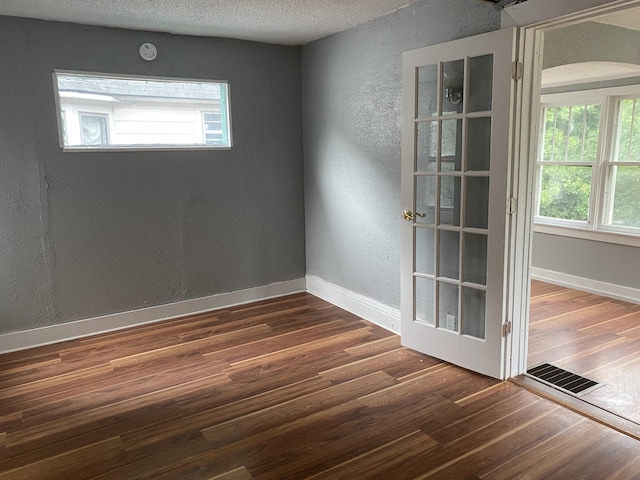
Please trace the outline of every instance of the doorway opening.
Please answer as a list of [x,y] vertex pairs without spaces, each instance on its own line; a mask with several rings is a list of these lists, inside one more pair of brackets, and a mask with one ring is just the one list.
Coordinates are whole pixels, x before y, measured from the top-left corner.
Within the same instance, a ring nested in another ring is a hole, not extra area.
[[637,425],[640,432],[640,301],[637,268],[640,263],[640,110],[640,61],[636,49],[620,47],[640,44],[640,7],[546,30],[543,37],[539,136],[537,144],[529,322],[526,370],[547,363],[593,380],[598,386],[574,395],[580,401]]

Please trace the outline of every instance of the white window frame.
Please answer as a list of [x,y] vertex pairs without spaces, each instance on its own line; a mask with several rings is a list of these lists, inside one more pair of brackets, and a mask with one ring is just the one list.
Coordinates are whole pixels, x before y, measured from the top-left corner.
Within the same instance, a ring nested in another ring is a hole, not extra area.
[[[640,96],[640,85],[628,85],[630,86],[605,88],[593,90],[541,95],[540,110],[540,123],[538,145],[538,158],[536,158],[536,176],[534,212],[534,232],[587,239],[603,242],[634,246],[640,246],[640,229],[603,224],[604,211],[611,199],[607,196],[608,172],[614,148],[615,128],[616,102],[626,98],[635,98]],[[602,104],[597,159],[593,165],[589,217],[586,222],[538,216],[541,173],[541,166],[546,164],[539,159],[543,148],[543,109],[547,107],[585,104],[588,103],[598,103]]]
[[67,131],[68,113],[67,109],[62,108],[61,110],[60,108],[60,123],[59,127],[60,131],[60,135],[62,136],[62,140],[63,144],[67,141]]

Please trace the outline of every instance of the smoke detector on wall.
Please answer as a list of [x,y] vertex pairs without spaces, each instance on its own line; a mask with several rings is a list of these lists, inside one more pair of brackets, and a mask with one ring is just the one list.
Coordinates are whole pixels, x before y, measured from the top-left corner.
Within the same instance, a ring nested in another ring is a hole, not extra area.
[[151,43],[143,43],[139,48],[139,53],[141,58],[146,61],[152,61],[156,59],[157,55],[157,50],[155,46]]

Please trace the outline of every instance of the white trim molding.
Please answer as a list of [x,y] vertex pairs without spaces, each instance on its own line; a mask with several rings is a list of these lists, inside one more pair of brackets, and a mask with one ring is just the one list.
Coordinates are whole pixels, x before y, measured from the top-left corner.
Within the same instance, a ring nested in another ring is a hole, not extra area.
[[339,307],[363,318],[396,334],[400,335],[400,310],[386,305],[377,301],[326,281],[318,277],[307,275],[306,279],[307,289],[308,292],[333,304]]
[[583,228],[545,224],[543,223],[534,223],[534,233],[568,237],[573,238],[577,238],[604,243],[609,243],[634,247],[640,247],[640,235],[634,235],[603,230],[595,230]]
[[306,291],[306,284],[303,278],[236,291],[219,294],[123,312],[22,331],[0,334],[0,354],[84,337],[88,336],[161,321],[179,317],[213,310]]
[[531,278],[575,289],[609,297],[633,303],[640,304],[640,289],[633,288],[585,278],[575,276],[555,271],[532,267],[531,270]]
[[555,0],[530,0],[525,2],[508,4],[502,11],[501,22],[501,28],[506,28],[520,26],[532,26],[540,24],[550,24],[567,22],[584,17],[588,19],[598,14],[611,13],[638,5],[638,0],[565,0],[561,1]]

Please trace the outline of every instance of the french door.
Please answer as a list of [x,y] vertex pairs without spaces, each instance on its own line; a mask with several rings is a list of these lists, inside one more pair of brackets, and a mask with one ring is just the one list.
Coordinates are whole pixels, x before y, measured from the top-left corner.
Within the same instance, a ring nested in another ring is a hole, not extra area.
[[402,257],[401,279],[402,283],[401,336],[403,345],[474,371],[497,378],[503,378],[505,370],[505,337],[510,329],[506,317],[508,222],[510,212],[510,152],[512,105],[514,94],[516,29],[507,29],[407,52],[403,56],[403,115],[402,184],[403,220],[401,229]]

